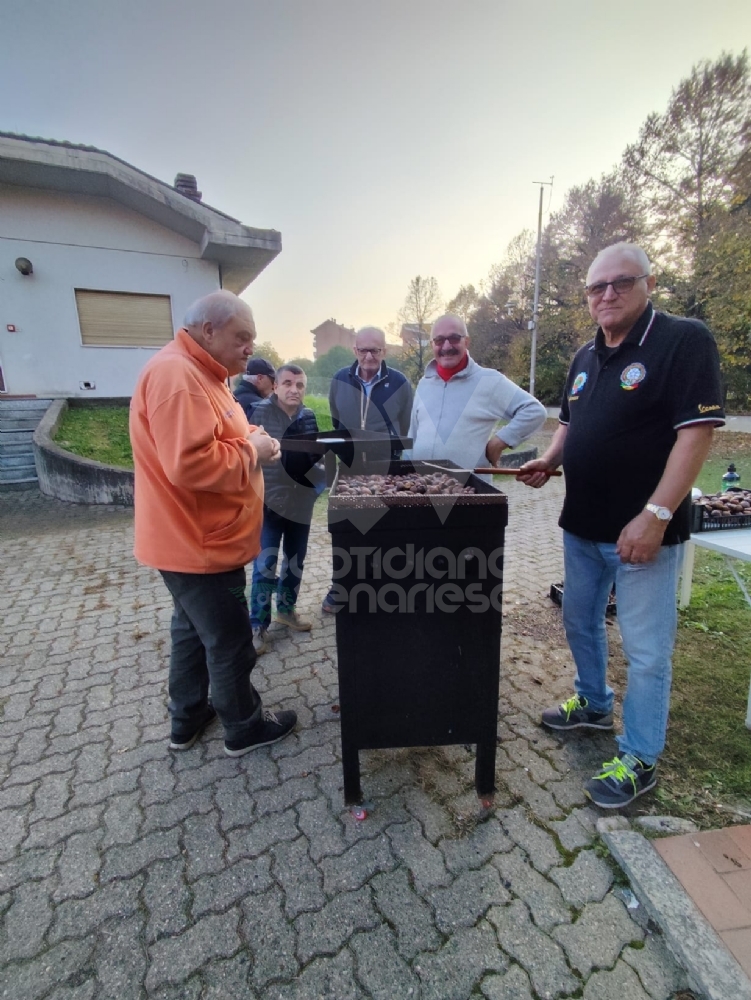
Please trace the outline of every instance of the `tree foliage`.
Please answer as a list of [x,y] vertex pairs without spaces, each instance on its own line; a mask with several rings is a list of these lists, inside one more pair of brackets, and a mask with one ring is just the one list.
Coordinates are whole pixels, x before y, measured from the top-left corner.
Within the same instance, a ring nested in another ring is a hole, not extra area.
[[728,409],[746,409],[751,401],[751,199],[715,218],[712,232],[707,239],[699,260],[697,282],[703,289],[705,318],[716,337],[721,355],[728,396]]
[[457,294],[446,306],[446,312],[461,317],[466,323],[470,319],[478,304],[480,297],[474,286],[470,284],[471,285],[461,286]]
[[253,349],[253,355],[257,357],[266,359],[272,364],[275,369],[283,364],[283,358],[269,341],[255,342]]
[[288,360],[288,363],[293,364],[299,367],[304,371],[306,375],[310,375],[312,373],[315,363],[314,361],[306,357],[296,357]]
[[655,246],[665,266],[669,266],[686,284],[684,310],[702,316],[704,290],[701,284],[700,257],[712,232],[714,215],[728,206],[738,177],[748,169],[751,128],[751,88],[746,51],[736,57],[725,53],[714,62],[701,61],[673,92],[665,112],[650,114],[641,129],[637,141],[626,149],[622,164],[630,184],[644,205],[651,221]]
[[[746,52],[698,63],[673,91],[665,111],[650,115],[612,173],[568,190],[562,208],[552,215],[542,234],[540,308],[535,388],[543,402],[558,403],[571,356],[594,332],[583,292],[588,268],[600,249],[621,241],[640,243],[654,262],[658,280],[655,302],[662,309],[707,320],[717,339],[731,406],[751,409],[751,80]],[[511,241],[501,262],[494,266],[479,291],[464,285],[448,306],[467,321],[472,355],[480,363],[501,369],[521,385],[528,386],[535,254],[534,235],[526,229]]]
[[351,366],[355,359],[352,351],[344,346],[336,345],[314,362],[309,373],[312,376],[323,378],[330,378],[341,368]]

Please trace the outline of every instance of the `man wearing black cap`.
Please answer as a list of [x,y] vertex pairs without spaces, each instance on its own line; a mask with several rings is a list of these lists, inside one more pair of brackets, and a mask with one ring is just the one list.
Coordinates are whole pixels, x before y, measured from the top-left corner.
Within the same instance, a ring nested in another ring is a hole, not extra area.
[[246,371],[239,382],[234,391],[235,398],[241,405],[249,422],[254,423],[252,418],[255,407],[273,392],[276,372],[273,366],[265,359],[261,357],[252,357],[247,362]]

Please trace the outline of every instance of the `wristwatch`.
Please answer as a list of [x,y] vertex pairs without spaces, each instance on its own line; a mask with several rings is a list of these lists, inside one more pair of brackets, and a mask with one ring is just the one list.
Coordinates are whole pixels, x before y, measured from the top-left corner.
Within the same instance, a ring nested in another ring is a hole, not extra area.
[[669,508],[652,503],[647,503],[644,509],[655,515],[659,521],[667,522],[671,520],[672,514]]

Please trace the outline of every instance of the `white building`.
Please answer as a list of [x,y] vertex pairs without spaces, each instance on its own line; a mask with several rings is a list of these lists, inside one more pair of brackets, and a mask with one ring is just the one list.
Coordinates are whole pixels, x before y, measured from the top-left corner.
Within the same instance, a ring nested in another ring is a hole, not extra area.
[[129,397],[145,361],[174,334],[192,300],[221,287],[241,293],[282,249],[279,232],[251,228],[202,203],[193,177],[179,174],[173,188],[106,152],[90,147],[0,133],[0,392],[8,396]]

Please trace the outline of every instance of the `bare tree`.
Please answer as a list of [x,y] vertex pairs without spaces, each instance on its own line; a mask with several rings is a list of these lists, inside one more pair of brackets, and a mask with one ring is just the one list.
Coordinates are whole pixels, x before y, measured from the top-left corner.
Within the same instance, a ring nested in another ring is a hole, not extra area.
[[403,306],[398,315],[402,328],[403,349],[401,359],[404,369],[415,383],[423,375],[426,362],[429,358],[429,335],[430,325],[442,309],[442,299],[436,279],[432,277],[422,277],[418,275],[410,281],[408,292]]

